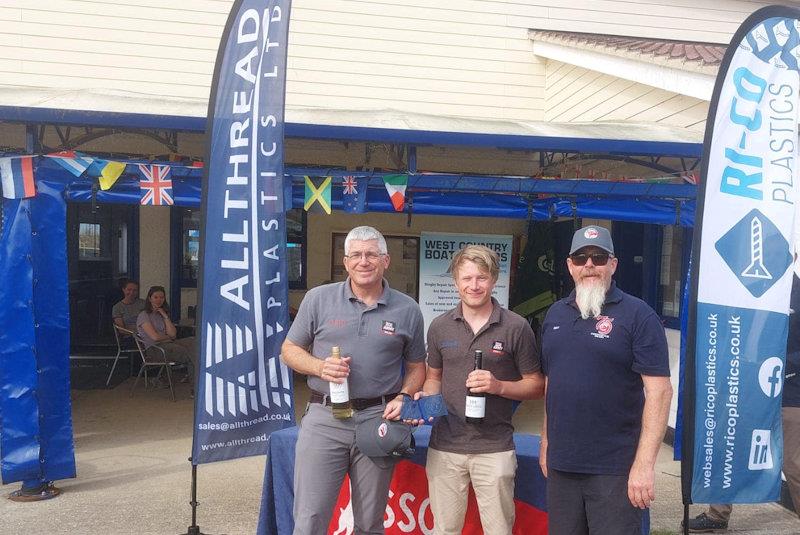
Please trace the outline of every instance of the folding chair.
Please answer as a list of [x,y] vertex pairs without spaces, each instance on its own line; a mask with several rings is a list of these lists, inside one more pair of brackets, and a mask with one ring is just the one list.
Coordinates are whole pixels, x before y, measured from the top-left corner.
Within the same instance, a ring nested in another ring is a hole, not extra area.
[[[157,380],[165,370],[169,387],[172,401],[175,402],[174,389],[172,379],[171,367],[180,364],[173,361],[167,361],[164,349],[156,345],[154,345],[149,348],[145,348],[144,342],[138,334],[134,334],[134,340],[142,362],[142,366],[131,389],[131,398],[143,372],[145,380],[145,388],[147,388],[148,378],[148,368],[158,368],[159,370],[153,381]],[[154,358],[147,359],[147,349],[157,352],[157,356]]]
[[[131,331],[120,327],[114,323],[112,324],[117,346],[117,352],[114,358],[114,361],[106,382],[108,388],[120,356],[124,353],[129,355],[129,359],[132,365],[131,355],[140,353],[133,341],[135,334]],[[129,339],[133,345],[130,347],[123,347]]]

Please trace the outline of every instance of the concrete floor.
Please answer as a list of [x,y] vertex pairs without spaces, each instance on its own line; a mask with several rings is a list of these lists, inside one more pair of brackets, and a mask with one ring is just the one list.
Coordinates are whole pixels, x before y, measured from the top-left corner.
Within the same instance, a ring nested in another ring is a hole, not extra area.
[[[64,494],[52,500],[34,503],[17,503],[0,498],[0,535],[13,534],[38,535],[65,533],[84,535],[105,534],[184,534],[191,522],[189,502],[191,470],[187,459],[191,450],[193,408],[186,385],[178,385],[177,403],[170,402],[168,390],[144,391],[140,385],[132,399],[129,395],[130,381],[110,390],[73,391],[73,414],[78,478],[57,482]],[[258,516],[265,457],[252,457],[200,466],[198,472],[199,525],[205,534],[253,534]],[[657,498],[651,513],[652,529],[660,535],[678,534],[682,511],[678,463],[672,461],[672,449],[664,446],[657,467]],[[736,507],[729,531],[739,534],[800,534],[800,520],[775,503]],[[539,433],[543,405],[538,401],[524,403],[515,416],[515,428],[521,432]],[[303,408],[308,393],[301,384],[297,389],[297,407]],[[0,486],[0,495],[5,496],[20,485]],[[702,509],[694,506],[693,515]]]

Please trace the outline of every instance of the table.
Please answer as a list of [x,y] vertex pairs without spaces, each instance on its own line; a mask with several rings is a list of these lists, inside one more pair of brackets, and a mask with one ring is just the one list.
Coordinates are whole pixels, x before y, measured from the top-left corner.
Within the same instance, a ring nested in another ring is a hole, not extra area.
[[[416,451],[412,458],[398,462],[390,487],[390,495],[384,520],[385,534],[432,534],[433,520],[429,505],[426,474],[424,468],[430,434],[430,426],[421,426],[415,431]],[[262,493],[261,507],[257,533],[261,535],[290,535],[294,526],[292,515],[293,501],[293,471],[298,428],[293,427],[272,433],[270,437]],[[545,480],[538,464],[540,437],[527,434],[514,434],[518,465],[515,483],[515,502],[516,516],[513,535],[547,535],[547,525]],[[328,533],[332,535],[349,535],[353,533],[352,512],[349,506],[349,482],[346,478],[339,496]],[[463,535],[482,535],[477,507],[471,488]],[[643,533],[649,533],[649,516],[646,511],[643,522]]]
[[[416,451],[412,458],[398,462],[390,488],[390,496],[384,523],[387,535],[396,534],[430,534],[434,525],[429,505],[426,474],[424,468],[430,434],[430,426],[422,426],[415,431]],[[262,535],[286,535],[292,532],[294,524],[292,519],[294,454],[298,431],[297,426],[275,432],[270,436],[263,488],[258,533]],[[547,525],[545,506],[545,480],[538,465],[539,436],[516,434],[514,438],[517,451],[518,463],[515,492],[516,518],[514,534],[546,535]],[[346,479],[339,497],[329,533],[343,535],[352,533],[352,513],[349,507],[349,483]],[[471,491],[464,534],[481,534],[480,525],[474,496]]]

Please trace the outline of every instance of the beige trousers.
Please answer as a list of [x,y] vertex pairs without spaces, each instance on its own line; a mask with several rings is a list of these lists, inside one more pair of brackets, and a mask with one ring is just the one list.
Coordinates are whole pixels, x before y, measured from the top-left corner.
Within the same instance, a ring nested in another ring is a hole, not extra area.
[[514,481],[517,465],[516,454],[514,450],[503,452],[483,454],[460,454],[445,452],[428,448],[426,468],[431,508],[434,519],[434,535],[460,535],[464,524],[467,505],[468,487],[471,481],[476,497],[484,535],[511,535],[515,517],[514,494]]

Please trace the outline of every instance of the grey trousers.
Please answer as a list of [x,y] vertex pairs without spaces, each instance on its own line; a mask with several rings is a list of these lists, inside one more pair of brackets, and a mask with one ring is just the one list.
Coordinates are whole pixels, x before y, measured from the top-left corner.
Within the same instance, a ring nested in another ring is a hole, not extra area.
[[[294,475],[294,535],[321,535],[326,533],[345,474],[350,475],[352,512],[354,524],[354,535],[384,534],[383,521],[394,465],[382,469],[355,447],[354,419],[338,420],[332,416],[331,409],[320,404],[310,404],[302,420],[296,448]],[[385,407],[381,405],[358,412],[364,415],[381,415]]]
[[[796,512],[800,517],[800,407],[782,407],[782,415],[784,459],[782,467]],[[709,506],[708,516],[715,520],[728,522],[732,512],[732,504],[713,504]]]
[[190,376],[194,378],[196,373],[197,352],[196,341],[195,337],[188,337],[170,341],[166,341],[155,344],[164,349],[164,358],[161,352],[155,349],[148,349],[146,356],[149,361],[161,361],[162,358],[176,362],[186,364],[189,369]]

